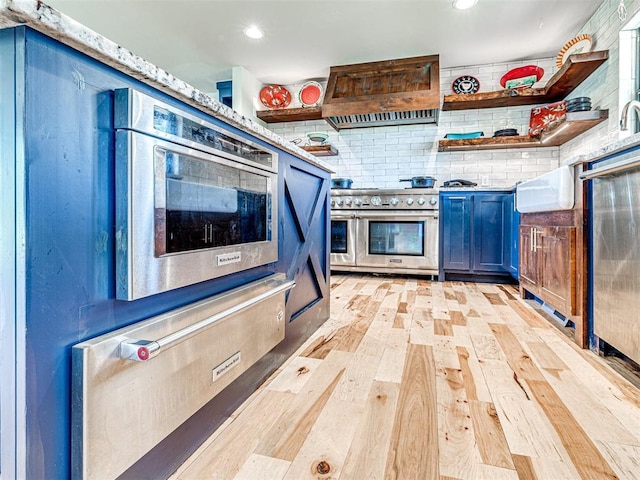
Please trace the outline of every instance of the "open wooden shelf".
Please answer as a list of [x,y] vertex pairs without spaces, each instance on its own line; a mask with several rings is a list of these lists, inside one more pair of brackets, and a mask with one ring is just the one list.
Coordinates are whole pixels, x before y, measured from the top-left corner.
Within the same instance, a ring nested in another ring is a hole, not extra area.
[[507,137],[484,137],[469,139],[444,139],[439,141],[438,151],[443,152],[474,150],[539,147],[549,147],[560,146],[608,118],[608,110],[593,110],[581,112],[567,112],[565,119],[548,131],[543,131],[539,138],[526,135]]
[[268,123],[291,122],[295,121],[318,120],[322,119],[322,106],[315,106],[317,107],[297,108],[290,108],[271,110],[257,111],[256,114],[258,118]]
[[338,151],[333,145],[327,144],[322,145],[301,146],[302,149],[314,155],[319,157],[324,156],[334,156],[338,155]]
[[550,103],[564,99],[569,94],[578,86],[602,64],[608,59],[608,50],[598,51],[571,55],[563,65],[547,83],[544,88],[511,89],[471,94],[459,94],[445,95],[442,109],[443,111],[477,109],[528,105]]

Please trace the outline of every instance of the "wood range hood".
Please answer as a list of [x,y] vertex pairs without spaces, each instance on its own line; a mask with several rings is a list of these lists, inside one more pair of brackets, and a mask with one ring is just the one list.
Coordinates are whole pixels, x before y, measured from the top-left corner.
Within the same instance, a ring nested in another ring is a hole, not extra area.
[[437,124],[440,105],[439,62],[439,55],[432,55],[399,59],[331,67],[322,109],[322,117],[336,130],[365,127],[416,124]]

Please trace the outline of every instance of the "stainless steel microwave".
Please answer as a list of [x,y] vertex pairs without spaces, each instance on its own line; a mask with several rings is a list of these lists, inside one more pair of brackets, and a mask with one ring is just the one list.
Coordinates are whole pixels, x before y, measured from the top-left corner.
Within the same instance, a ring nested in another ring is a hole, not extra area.
[[179,109],[132,89],[115,89],[116,166],[116,251],[117,299],[133,300],[278,261],[277,214],[277,153]]

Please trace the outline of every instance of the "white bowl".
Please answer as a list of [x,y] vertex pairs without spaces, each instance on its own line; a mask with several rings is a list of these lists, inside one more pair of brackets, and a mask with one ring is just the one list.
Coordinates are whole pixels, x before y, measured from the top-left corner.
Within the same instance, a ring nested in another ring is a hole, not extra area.
[[311,141],[320,143],[324,143],[328,138],[328,134],[321,132],[312,132],[307,134],[308,139]]

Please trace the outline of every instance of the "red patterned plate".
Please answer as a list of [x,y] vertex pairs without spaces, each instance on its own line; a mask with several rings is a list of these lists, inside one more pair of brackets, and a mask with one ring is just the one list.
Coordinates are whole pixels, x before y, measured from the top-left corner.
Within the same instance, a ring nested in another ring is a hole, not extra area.
[[[528,66],[518,67],[513,69],[506,73],[500,80],[500,85],[504,88],[506,88],[507,82],[513,80],[522,79],[526,77],[535,76],[537,82],[541,79],[545,71],[540,67],[533,65],[526,65]],[[528,86],[527,84],[522,86]]]
[[274,85],[267,85],[260,90],[259,97],[261,102],[265,107],[273,109],[280,109],[285,108],[291,103],[291,94],[284,86],[272,84]]
[[309,81],[304,84],[301,88],[298,95],[300,102],[303,107],[312,107],[317,105],[321,99],[323,93],[323,89],[321,85],[317,82],[313,81]]
[[543,130],[547,130],[554,127],[566,117],[566,102],[565,100],[546,105],[535,107],[531,110],[529,129],[529,136],[539,136]]

